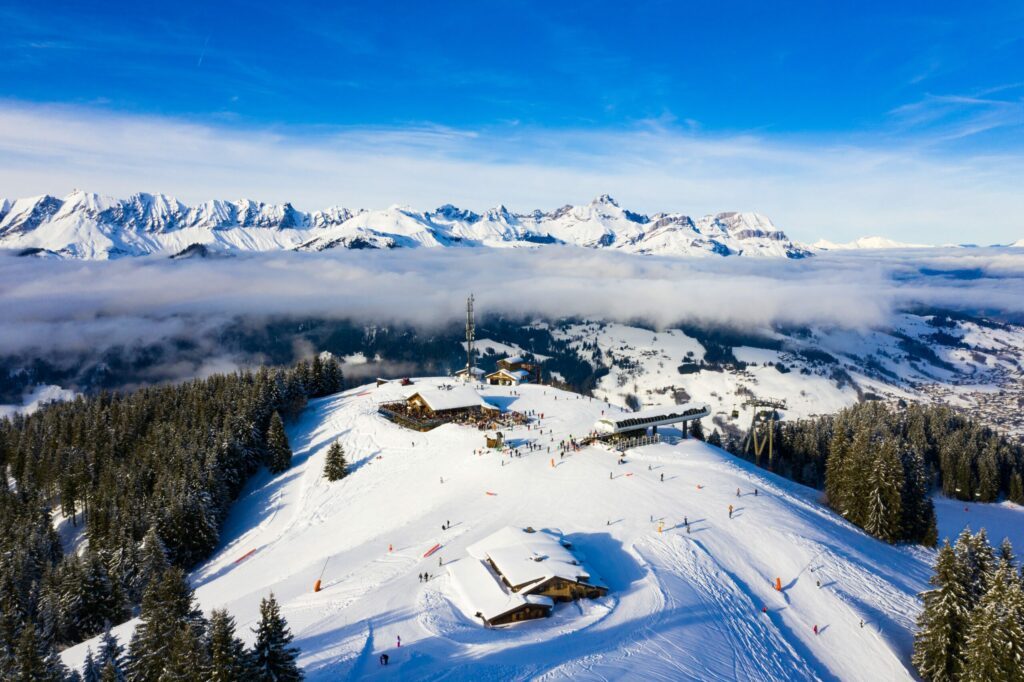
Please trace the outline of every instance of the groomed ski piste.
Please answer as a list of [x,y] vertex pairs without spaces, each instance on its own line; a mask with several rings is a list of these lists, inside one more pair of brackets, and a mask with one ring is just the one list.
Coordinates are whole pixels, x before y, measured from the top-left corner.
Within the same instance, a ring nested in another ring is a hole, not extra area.
[[[401,399],[411,388],[392,383],[363,386],[313,402],[288,431],[294,455],[292,467],[281,475],[257,474],[236,504],[222,533],[222,548],[190,576],[202,609],[228,608],[251,645],[260,599],[272,591],[282,604],[309,679],[496,680],[537,679],[750,680],[913,680],[910,664],[918,592],[926,588],[934,553],[918,547],[893,547],[871,538],[820,505],[820,493],[771,474],[692,438],[629,450],[623,465],[612,450],[597,444],[559,458],[558,441],[588,433],[602,413],[621,409],[601,401],[539,385],[480,388],[486,400],[505,409],[544,413],[538,425],[503,430],[511,447],[535,440],[542,448],[514,457],[483,449],[484,433],[468,426],[445,425],[423,434],[395,425],[378,414],[377,404]],[[556,604],[551,617],[491,629],[483,628],[438,562],[471,561],[466,547],[506,526],[544,528],[563,535],[593,574],[611,589],[607,597]],[[337,438],[344,445],[350,473],[344,480],[329,483],[322,475],[327,447]],[[978,506],[952,502],[938,506],[942,533],[955,534]],[[1007,528],[1024,528],[1022,509],[1011,505],[987,505],[980,515]],[[62,653],[67,664],[80,667],[90,640]],[[127,645],[135,620],[113,629]],[[415,388],[446,383],[451,379],[417,379]],[[427,559],[422,555],[438,543],[442,547]],[[389,666],[378,664],[381,653],[389,654]],[[322,571],[322,591],[312,590]]]

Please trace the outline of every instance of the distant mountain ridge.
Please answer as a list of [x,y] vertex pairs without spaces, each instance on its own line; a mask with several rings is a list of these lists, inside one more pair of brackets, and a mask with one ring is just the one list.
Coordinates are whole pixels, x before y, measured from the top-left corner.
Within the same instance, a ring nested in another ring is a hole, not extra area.
[[139,193],[122,200],[77,190],[62,198],[47,195],[0,202],[0,248],[19,249],[29,254],[82,259],[106,259],[158,253],[172,255],[198,245],[206,247],[190,255],[227,251],[242,251],[423,248],[454,247],[534,247],[545,244],[564,244],[642,254],[686,256],[750,256],[800,258],[812,255],[812,250],[790,239],[765,216],[750,212],[726,212],[695,218],[679,213],[640,214],[622,208],[608,194],[583,205],[566,205],[550,212],[513,213],[502,205],[479,214],[447,204],[429,212],[394,206],[381,210],[352,210],[338,206],[306,214],[287,203],[276,205],[244,199],[237,201],[211,200],[192,207],[164,194]]

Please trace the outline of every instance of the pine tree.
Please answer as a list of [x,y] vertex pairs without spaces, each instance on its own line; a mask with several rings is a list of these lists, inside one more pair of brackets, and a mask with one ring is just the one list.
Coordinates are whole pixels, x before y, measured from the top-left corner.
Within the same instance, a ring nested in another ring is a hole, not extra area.
[[716,427],[712,432],[707,441],[711,445],[721,448],[722,446],[722,439]]
[[158,581],[170,565],[166,546],[160,536],[155,524],[150,526],[145,535],[139,548],[139,561],[138,582],[131,586],[133,591],[137,593],[138,597],[142,596],[150,583],[154,581]]
[[700,419],[696,419],[692,421],[690,429],[691,435],[696,439],[701,441],[705,440],[704,431]]
[[918,619],[918,630],[915,636],[913,662],[922,678],[930,682],[953,682],[961,674],[963,663],[962,652],[968,614],[968,599],[964,571],[948,540],[938,552],[934,575],[929,581],[935,588],[922,594],[924,607]]
[[826,463],[826,476],[825,485],[827,498],[830,506],[844,516],[849,518],[848,496],[847,494],[849,477],[847,464],[849,457],[849,442],[844,428],[840,427],[836,429],[829,447],[829,452]]
[[344,478],[347,474],[347,465],[342,447],[338,441],[334,441],[329,448],[326,457],[324,472],[324,476],[330,481],[335,481]]
[[303,674],[295,662],[299,652],[297,648],[290,646],[293,638],[285,620],[280,614],[280,610],[273,593],[267,598],[262,600],[260,607],[261,620],[255,630],[256,638],[253,655],[254,659],[254,679],[264,682],[290,682],[303,679]]
[[290,466],[292,454],[287,438],[282,420],[279,413],[275,412],[271,418],[266,437],[268,467],[271,473],[277,474],[287,470]]
[[343,389],[343,375],[341,367],[337,359],[332,355],[323,360],[323,367],[321,377],[321,389],[324,395],[328,395],[339,392]]
[[903,470],[896,454],[895,446],[890,442],[885,442],[878,449],[867,478],[868,493],[866,515],[863,526],[867,532],[887,542],[893,543],[900,539],[900,525],[902,517],[902,507],[901,492],[903,485]]
[[1019,471],[1014,471],[1011,475],[1008,490],[1008,499],[1018,504],[1024,504],[1024,481]]
[[209,668],[208,653],[201,639],[201,631],[192,624],[184,623],[177,627],[172,637],[159,677],[159,682],[206,682],[207,678],[204,671]]
[[195,631],[197,637],[205,631],[205,622],[200,611],[195,606],[193,593],[182,570],[176,567],[171,567],[165,571],[157,581],[151,581],[143,597],[140,623],[136,629],[130,645],[127,675],[134,682],[149,682],[158,680],[169,655],[171,646],[181,628],[187,627]]
[[124,682],[125,678],[123,672],[116,667],[112,661],[108,661],[103,667],[101,673],[101,682]]
[[965,645],[965,659],[963,681],[968,682],[989,682],[995,680],[1010,682],[1021,682],[1024,678],[1024,600],[1018,583],[1009,564],[1002,563],[991,578],[989,588],[970,615]]
[[1004,538],[999,548],[998,557],[1001,562],[1008,564],[1012,567],[1016,562],[1015,556],[1011,541],[1007,538]]
[[311,365],[309,384],[307,388],[307,394],[311,397],[318,397],[325,395],[323,383],[323,370],[324,364],[320,354],[314,355]]
[[235,619],[225,610],[215,610],[211,613],[208,637],[209,665],[205,677],[209,682],[230,682],[247,678],[250,672],[250,657],[240,639],[235,635]]
[[124,682],[124,674],[123,670],[124,656],[124,649],[108,626],[102,637],[97,663],[101,670],[106,670],[108,667],[114,675],[117,682]]
[[97,663],[93,655],[91,647],[88,647],[86,657],[83,663],[82,674],[82,682],[101,682],[101,677],[102,665]]
[[967,582],[969,602],[969,606],[973,608],[987,591],[996,566],[995,554],[988,540],[984,527],[973,536],[966,527],[958,538],[955,548],[958,558],[963,567]]
[[12,677],[12,682],[62,682],[70,673],[62,663],[54,650],[40,637],[34,625],[26,622],[19,637],[14,659],[14,673]]

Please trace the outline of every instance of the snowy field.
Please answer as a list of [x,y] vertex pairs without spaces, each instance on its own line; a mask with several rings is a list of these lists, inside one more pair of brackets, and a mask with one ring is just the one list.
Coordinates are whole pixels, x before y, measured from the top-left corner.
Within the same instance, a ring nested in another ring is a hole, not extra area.
[[[291,469],[281,475],[257,474],[236,504],[223,531],[221,550],[191,575],[202,608],[228,607],[246,635],[257,620],[259,599],[274,591],[303,651],[300,661],[311,680],[379,678],[402,679],[872,680],[913,680],[909,663],[918,592],[926,587],[933,553],[928,549],[888,546],[865,535],[819,505],[818,492],[787,482],[695,440],[631,450],[624,465],[602,447],[591,447],[560,459],[552,442],[586,433],[609,404],[541,386],[483,389],[488,401],[513,410],[543,413],[539,426],[505,431],[513,445],[535,440],[542,449],[516,458],[489,452],[478,456],[484,434],[468,427],[447,425],[422,435],[397,426],[377,415],[377,404],[399,398],[406,388],[365,386],[313,402],[288,432],[295,455]],[[612,590],[604,599],[557,604],[550,618],[487,630],[467,614],[440,563],[467,561],[466,547],[506,525],[552,529],[564,534],[587,565]],[[994,540],[1013,532],[1023,548],[1021,508],[938,502],[942,534],[955,535],[962,523],[991,526]],[[326,449],[340,438],[350,463],[350,476],[332,484],[322,477]],[[63,652],[69,665],[81,665],[85,643]],[[133,621],[114,630],[127,643]],[[427,560],[421,556],[438,542],[443,548]],[[377,665],[381,652],[391,656],[387,669]],[[416,577],[425,570],[433,577],[425,584]],[[322,570],[323,591],[312,592]]]
[[[971,322],[960,322],[952,333],[969,345],[969,349],[937,345],[932,337],[936,330],[923,316],[899,315],[892,332],[811,329],[809,339],[799,335],[787,336],[768,328],[760,330],[762,337],[783,343],[785,351],[739,345],[732,349],[735,358],[748,365],[743,369],[720,367],[681,375],[677,368],[684,363],[698,363],[706,358],[706,348],[677,328],[657,331],[616,323],[590,322],[553,329],[554,336],[568,342],[582,360],[593,361],[593,345],[599,349],[601,363],[609,369],[592,390],[596,396],[622,405],[631,393],[644,407],[693,400],[710,403],[713,417],[704,426],[709,434],[712,428],[747,430],[753,412],[744,403],[751,397],[784,399],[788,405],[782,417],[791,420],[832,413],[859,402],[868,393],[887,399],[944,403],[974,411],[981,419],[998,430],[1024,436],[1018,401],[1024,399],[1024,330],[1020,327],[983,327]],[[912,358],[901,346],[904,336],[932,349],[941,366]],[[835,361],[821,364],[800,355],[804,351],[828,354]],[[847,381],[836,381],[835,372],[845,373]],[[779,372],[777,365],[781,364],[789,371]]]

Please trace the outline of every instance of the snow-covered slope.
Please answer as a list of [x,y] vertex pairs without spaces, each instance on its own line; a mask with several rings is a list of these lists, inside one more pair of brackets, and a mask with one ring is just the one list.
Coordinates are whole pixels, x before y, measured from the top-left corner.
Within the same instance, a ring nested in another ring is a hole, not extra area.
[[[246,634],[256,620],[259,598],[274,591],[303,651],[300,661],[312,680],[371,678],[509,680],[521,679],[756,680],[834,679],[911,680],[908,670],[917,592],[926,587],[932,553],[922,549],[890,547],[865,535],[817,504],[817,493],[754,468],[695,440],[631,450],[622,466],[608,450],[592,447],[555,460],[546,450],[568,436],[586,433],[602,413],[620,408],[543,386],[484,388],[485,398],[506,408],[543,413],[541,423],[505,432],[513,446],[535,441],[542,449],[517,457],[476,451],[484,445],[481,431],[451,424],[421,435],[380,418],[376,405],[400,397],[402,386],[359,387],[312,403],[288,434],[295,454],[291,469],[276,477],[260,473],[235,505],[222,534],[222,549],[191,575],[202,608],[228,607]],[[467,561],[466,547],[507,525],[553,530],[565,535],[586,564],[612,591],[603,599],[557,605],[550,618],[492,630],[481,628],[439,564]],[[326,448],[340,438],[352,465],[350,476],[329,484],[322,476]],[[74,666],[84,659],[87,642],[62,654]],[[127,642],[134,621],[114,629]],[[388,669],[376,663],[383,651],[391,655]],[[422,555],[437,542],[443,547],[427,560]],[[323,591],[311,591],[322,570]],[[424,570],[432,575],[425,584],[416,579]],[[447,380],[423,379],[420,386]],[[778,576],[784,591],[772,588]]]
[[1009,245],[1009,246],[1014,247],[1020,247],[1024,248],[1024,239],[1021,239],[1017,241]]
[[24,249],[72,258],[98,259],[159,253],[177,253],[195,243],[228,250],[240,250],[447,247],[455,246],[524,247],[555,243],[664,255],[747,255],[800,258],[811,252],[788,239],[768,218],[755,213],[721,213],[694,220],[682,214],[642,215],[623,209],[606,194],[583,206],[566,206],[548,213],[513,214],[503,205],[480,214],[446,205],[428,213],[395,206],[383,210],[353,211],[339,207],[303,214],[289,204],[273,205],[245,200],[231,202],[216,200],[190,207],[166,195],[137,194],[122,200],[76,190],[66,197],[41,196],[0,203],[0,248]]

